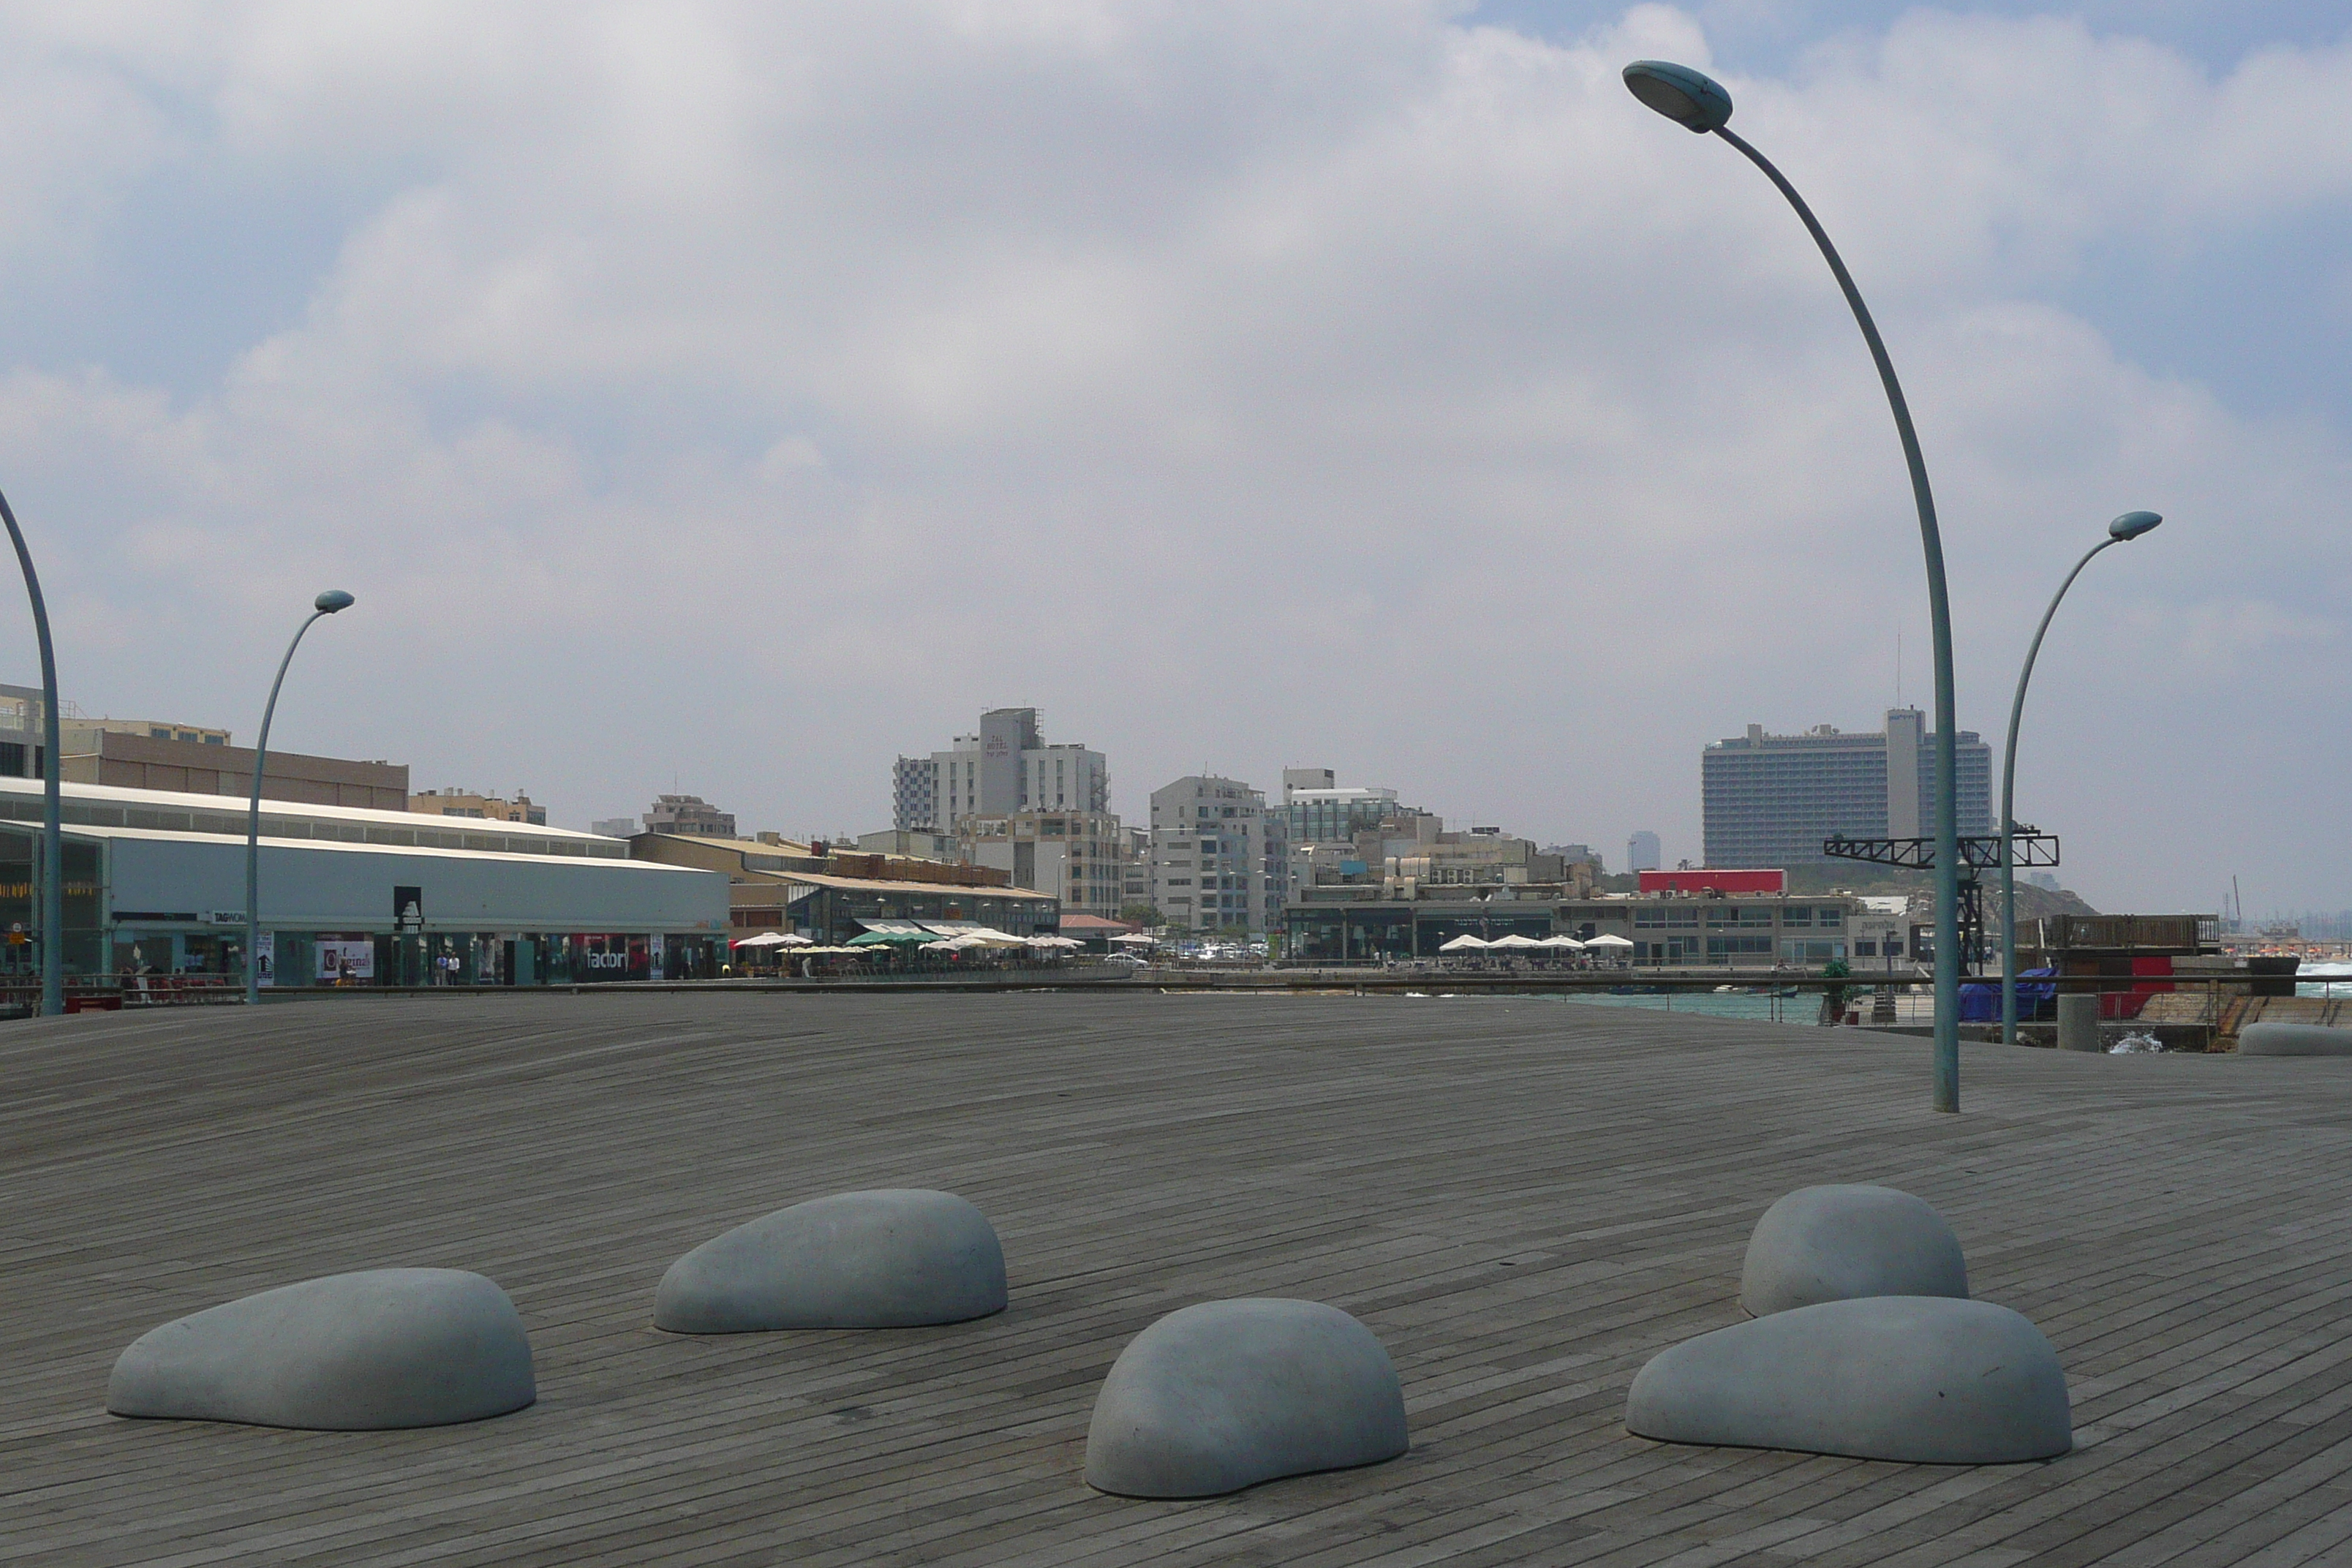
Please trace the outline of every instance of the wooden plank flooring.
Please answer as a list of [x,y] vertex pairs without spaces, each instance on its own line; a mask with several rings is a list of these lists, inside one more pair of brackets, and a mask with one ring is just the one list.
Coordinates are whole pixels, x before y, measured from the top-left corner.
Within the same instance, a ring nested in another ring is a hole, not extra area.
[[[1962,1117],[1931,1115],[1924,1040],[1597,1007],[1562,998],[1023,995],[500,995],[93,1016],[6,1026],[0,1042],[0,1563],[1361,1564],[2107,1564],[2141,1568],[2352,1561],[2352,1062],[2222,1057],[2099,1058],[1967,1046]],[[1624,1391],[1643,1360],[1678,1339],[1736,1321],[1738,1260],[1754,1218],[1787,1189],[1841,1179],[1894,1184],[1936,1203],[1962,1236],[1977,1295],[2025,1311],[2056,1343],[2072,1382],[2078,1447],[2048,1464],[1963,1469],[1649,1444],[1622,1430]],[[110,1362],[137,1333],[181,1312],[315,1274],[394,1264],[473,1268],[509,1290],[533,1334],[541,1403],[508,1419],[406,1434],[322,1434],[112,1418],[101,1407]],[[1087,1416],[1103,1372],[1134,1331],[1184,1303],[1250,1294],[1311,1296],[1355,1312],[1388,1344],[1404,1380],[1414,1448],[1396,1463],[1173,1505],[1100,1497],[1079,1479]],[[1001,1318],[937,1330],[690,1338],[650,1329],[651,1291],[671,1258],[719,1229],[802,1197],[878,1184],[950,1187],[982,1205],[1006,1242],[1013,1304]]]

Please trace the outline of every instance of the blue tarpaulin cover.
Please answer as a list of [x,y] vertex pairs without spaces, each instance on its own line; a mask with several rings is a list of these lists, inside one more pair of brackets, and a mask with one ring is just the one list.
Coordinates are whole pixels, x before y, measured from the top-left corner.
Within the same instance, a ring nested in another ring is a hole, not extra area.
[[[1958,1017],[1962,1022],[1997,1022],[2000,1016],[2000,990],[1998,984],[1971,983],[1959,987]],[[2025,983],[2035,977],[2048,978],[2055,975],[2055,969],[2046,967],[2019,971],[2018,1016],[2022,1021],[2036,1018],[2042,1004],[2055,996],[2055,984],[2032,984]]]

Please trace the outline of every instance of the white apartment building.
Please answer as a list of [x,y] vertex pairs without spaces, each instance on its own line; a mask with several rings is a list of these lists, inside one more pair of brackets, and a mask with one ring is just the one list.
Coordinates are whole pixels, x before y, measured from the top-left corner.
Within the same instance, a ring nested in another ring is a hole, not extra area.
[[1268,871],[1281,860],[1279,829],[1274,829],[1263,793],[1240,781],[1212,775],[1189,775],[1151,795],[1152,902],[1171,927],[1195,931],[1242,929],[1259,934],[1281,923],[1283,878]]
[[964,816],[1006,816],[1029,810],[1105,814],[1109,810],[1109,783],[1106,755],[1079,744],[1043,742],[1034,708],[998,709],[983,714],[978,733],[956,737],[950,748],[924,757],[898,756],[893,767],[894,826],[899,830],[952,832]]

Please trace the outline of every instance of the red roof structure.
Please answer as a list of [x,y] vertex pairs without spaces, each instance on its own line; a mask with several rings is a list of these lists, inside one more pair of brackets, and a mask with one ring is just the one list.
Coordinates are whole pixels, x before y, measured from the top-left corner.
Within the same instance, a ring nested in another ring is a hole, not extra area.
[[1779,868],[1700,868],[1678,870],[1641,870],[1639,889],[1642,894],[1670,892],[1698,893],[1706,892],[1780,894],[1786,892],[1786,872]]

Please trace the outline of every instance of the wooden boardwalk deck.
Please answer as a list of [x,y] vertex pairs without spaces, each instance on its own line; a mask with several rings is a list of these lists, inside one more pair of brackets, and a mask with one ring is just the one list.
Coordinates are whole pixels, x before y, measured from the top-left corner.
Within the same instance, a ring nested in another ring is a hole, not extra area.
[[[1250,996],[508,996],[353,1002],[39,1020],[0,1035],[0,1563],[1373,1564],[2292,1564],[2352,1558],[2352,1062],[2223,1058],[2097,1058],[1967,1047],[1964,1117],[1930,1115],[1924,1040],[1633,1012],[1552,999]],[[2074,1392],[2077,1451],[2049,1464],[1967,1469],[1652,1445],[1622,1430],[1624,1390],[1649,1354],[1736,1317],[1737,1272],[1748,1227],[1782,1191],[1832,1179],[1889,1182],[1935,1202],[1963,1237],[1977,1294],[2028,1313],[2057,1344]],[[541,1401],[511,1418],[416,1433],[321,1434],[110,1418],[100,1406],[111,1358],[155,1322],[247,1291],[335,1270],[398,1264],[475,1268],[509,1289],[534,1335]],[[1180,1304],[1245,1293],[1312,1296],[1357,1313],[1391,1349],[1405,1384],[1414,1450],[1387,1467],[1273,1483],[1225,1500],[1153,1504],[1095,1495],[1078,1477],[1098,1379],[1131,1333]],[[935,1331],[679,1338],[649,1328],[651,1290],[670,1259],[719,1229],[801,1197],[886,1184],[951,1187],[988,1211],[1007,1244],[1013,1304],[1001,1318]]]

